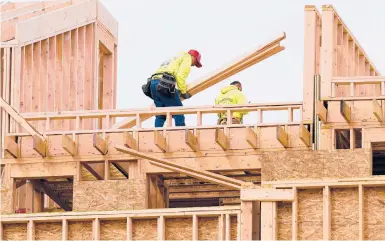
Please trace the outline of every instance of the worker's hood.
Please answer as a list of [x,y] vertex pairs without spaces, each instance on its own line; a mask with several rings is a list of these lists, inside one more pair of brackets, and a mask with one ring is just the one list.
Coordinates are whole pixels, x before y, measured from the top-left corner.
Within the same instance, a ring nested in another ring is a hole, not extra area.
[[233,90],[237,90],[239,89],[235,86],[233,85],[229,85],[231,86],[224,87],[221,89],[221,93],[224,94],[225,94],[230,91]]

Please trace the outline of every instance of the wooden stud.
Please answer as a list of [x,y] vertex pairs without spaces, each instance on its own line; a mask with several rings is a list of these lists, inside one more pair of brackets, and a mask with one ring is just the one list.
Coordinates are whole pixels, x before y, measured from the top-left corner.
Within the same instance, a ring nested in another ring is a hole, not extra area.
[[124,144],[125,146],[135,150],[138,150],[137,141],[134,137],[134,136],[129,133],[130,132],[125,132],[123,133],[124,139]]
[[241,201],[241,210],[240,221],[237,222],[240,224],[241,231],[240,229],[240,239],[243,240],[252,240],[252,233],[253,221],[252,223],[253,217],[253,202],[251,201]]
[[359,240],[364,240],[364,188],[362,184],[360,184],[358,185],[359,197]]
[[3,224],[0,220],[0,240],[4,240],[3,229]]
[[194,152],[199,151],[199,144],[198,139],[191,130],[186,129],[185,132],[185,142]]
[[245,129],[246,133],[246,139],[247,143],[253,148],[256,149],[258,148],[258,137],[256,133],[251,127],[248,127]]
[[218,216],[218,240],[225,240],[226,230],[226,223],[225,216],[226,215],[222,214]]
[[226,223],[225,226],[225,239],[226,241],[230,241],[231,239],[231,218],[229,214],[225,214]]
[[168,148],[167,140],[166,139],[161,131],[154,131],[154,144],[163,152],[167,152]]
[[192,232],[192,240],[194,241],[198,241],[198,217],[197,215],[193,215],[192,219],[193,217]]
[[261,222],[262,220],[261,227],[261,240],[276,240],[277,233],[276,224],[276,217],[277,213],[276,212],[277,206],[277,202],[261,202]]
[[105,163],[104,168],[104,180],[110,180],[110,164],[109,160],[105,160],[104,165]]
[[289,147],[289,143],[288,134],[285,129],[281,126],[277,126],[276,137],[277,139],[285,148]]
[[318,117],[319,117],[322,122],[322,123],[326,124],[327,122],[327,110],[323,104],[322,100],[317,102],[316,111]]
[[96,133],[94,133],[93,136],[93,145],[102,155],[106,155],[108,151],[108,142],[107,138],[105,139],[100,136],[100,134]]
[[68,223],[67,219],[63,219],[62,222],[62,241],[64,241],[68,240]]
[[100,222],[99,218],[95,218],[93,221],[92,232],[92,240],[100,240]]
[[329,186],[325,186],[323,190],[323,239],[326,240],[330,240],[331,236],[331,201],[330,188]]
[[379,122],[383,122],[383,114],[382,107],[381,107],[376,99],[373,99],[372,102],[373,109],[373,113]]
[[165,240],[165,220],[164,215],[163,217],[162,215],[158,217],[157,224],[157,240]]
[[292,203],[292,240],[297,240],[298,238],[298,194],[297,187],[293,187],[294,196],[294,200]]
[[132,241],[133,239],[133,219],[131,217],[127,217],[127,232],[126,230],[127,234],[126,232],[127,237],[127,241]]
[[15,138],[13,137],[8,136],[4,136],[4,151],[11,155],[13,158],[17,158],[20,156],[19,152],[20,154],[18,143],[15,142]]
[[240,197],[241,201],[255,201],[274,202],[281,201],[292,202],[294,199],[294,193],[292,189],[283,189],[261,188],[242,188]]
[[300,138],[307,147],[310,147],[312,143],[311,142],[311,135],[310,131],[306,128],[304,124],[301,123],[300,125],[299,132],[299,136]]
[[62,137],[62,148],[68,152],[71,156],[75,156],[77,155],[77,151],[78,149],[77,144],[72,138],[67,135],[63,134]]
[[322,38],[321,43],[322,41],[321,50],[322,51],[321,58],[321,99],[326,99],[331,97],[331,82],[333,77],[335,73],[335,60],[334,56],[335,52],[334,50],[336,46],[336,32],[335,30],[336,26],[334,12],[332,11],[323,11],[322,16]]
[[29,220],[27,224],[27,240],[35,240],[35,224],[33,220]]
[[344,100],[341,100],[340,105],[340,112],[341,114],[348,123],[352,122],[351,121],[351,107],[347,104],[346,103]]
[[45,140],[43,139],[42,139],[36,135],[33,135],[33,148],[42,158],[46,157],[47,144]]
[[225,151],[227,150],[228,142],[228,138],[224,131],[220,128],[216,128],[215,135],[215,140],[218,145]]

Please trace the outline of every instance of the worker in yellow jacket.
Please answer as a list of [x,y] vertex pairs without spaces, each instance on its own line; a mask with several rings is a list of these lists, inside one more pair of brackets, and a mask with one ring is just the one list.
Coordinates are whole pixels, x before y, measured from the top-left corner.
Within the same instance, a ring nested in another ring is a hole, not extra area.
[[[191,66],[202,67],[201,60],[201,56],[199,52],[195,50],[191,50],[187,53],[185,52],[181,52],[172,59],[162,63],[154,75],[151,76],[150,81],[151,98],[153,99],[156,107],[183,106],[180,97],[184,99],[188,99],[192,96],[187,91],[187,87],[186,80],[190,72]],[[185,126],[185,119],[184,115],[173,115],[176,126]],[[155,127],[163,127],[166,118],[165,114],[160,116],[156,116],[155,123]]]
[[[242,86],[240,82],[238,81],[234,81],[228,86],[221,89],[221,93],[216,97],[215,102],[216,105],[224,105],[241,104],[245,104],[246,102],[246,98],[244,94],[242,92]],[[243,123],[243,115],[245,115],[249,113],[247,112],[233,112],[232,115],[232,123],[234,124],[238,124]],[[226,125],[227,123],[227,113],[219,113],[218,116],[218,124],[221,125]]]

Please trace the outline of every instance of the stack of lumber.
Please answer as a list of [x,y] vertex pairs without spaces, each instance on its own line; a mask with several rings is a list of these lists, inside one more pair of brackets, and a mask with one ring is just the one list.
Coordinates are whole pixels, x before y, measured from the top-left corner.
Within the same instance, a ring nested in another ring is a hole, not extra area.
[[[280,46],[280,42],[286,38],[286,34],[283,32],[280,36],[266,44],[260,47],[256,50],[249,53],[235,61],[229,66],[222,68],[218,71],[209,75],[210,76],[202,79],[204,80],[199,80],[187,85],[187,92],[191,94],[191,95],[195,95],[212,86],[238,73],[243,70],[264,60],[274,55],[279,52],[283,51],[285,48],[284,46]],[[112,129],[127,128],[133,127],[136,123],[136,119],[131,117],[123,120],[123,121],[112,126]],[[153,116],[154,115],[148,115],[144,116],[141,116],[142,121],[143,121]]]

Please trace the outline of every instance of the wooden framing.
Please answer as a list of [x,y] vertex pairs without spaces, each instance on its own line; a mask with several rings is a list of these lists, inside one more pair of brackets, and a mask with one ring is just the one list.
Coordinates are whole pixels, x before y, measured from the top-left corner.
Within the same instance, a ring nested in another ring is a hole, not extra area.
[[228,130],[223,130],[219,128],[216,128],[215,133],[215,140],[218,145],[225,151],[227,150],[228,146],[228,138],[225,132]]
[[382,107],[378,104],[378,101],[374,99],[373,101],[372,99],[373,113],[378,120],[379,122],[383,122],[384,120]]
[[98,134],[96,133],[94,133],[93,136],[93,145],[102,155],[106,155],[108,151],[108,140],[105,139]]
[[197,137],[196,137],[192,131],[188,130],[186,130],[185,138],[185,142],[192,150],[196,152],[197,151],[199,150],[199,141]]
[[76,156],[78,151],[78,146],[76,142],[77,141],[72,140],[72,138],[67,135],[62,134],[62,145],[63,149],[67,151],[71,156]]
[[250,145],[252,148],[257,149],[258,147],[258,136],[254,130],[250,127],[246,128],[246,140]]
[[288,134],[285,129],[285,128],[281,126],[277,126],[276,136],[277,140],[281,143],[283,147],[289,147],[289,141]]
[[163,152],[167,152],[168,148],[168,144],[166,139],[167,138],[163,136],[163,132],[158,131],[154,131],[154,144]]
[[20,156],[20,152],[19,148],[18,143],[15,142],[14,138],[7,136],[4,139],[4,151],[8,153],[14,158],[18,158]]
[[342,100],[340,103],[340,112],[344,119],[349,123],[351,122],[352,117],[351,108],[346,102]]

